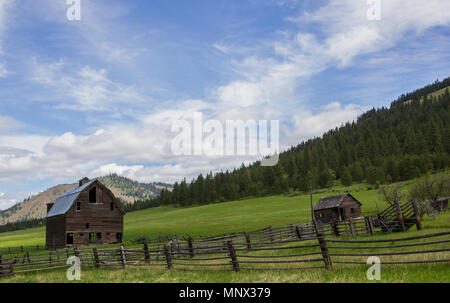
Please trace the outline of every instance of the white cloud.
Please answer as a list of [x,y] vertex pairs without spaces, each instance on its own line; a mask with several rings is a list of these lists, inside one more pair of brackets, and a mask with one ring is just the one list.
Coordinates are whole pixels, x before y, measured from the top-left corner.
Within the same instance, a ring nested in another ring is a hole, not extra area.
[[145,167],[142,165],[137,165],[131,166],[123,165],[119,165],[115,163],[111,163],[109,164],[103,165],[93,171],[92,174],[96,176],[102,176],[115,173],[119,175],[131,178],[135,177],[136,172],[143,169]]
[[21,125],[21,123],[10,117],[6,116],[0,116],[0,132],[7,130],[10,130],[15,129]]
[[[31,77],[32,80],[53,89],[58,96],[58,108],[84,111],[88,110],[93,111],[116,111],[119,104],[133,105],[144,102],[145,98],[132,86],[128,86],[109,80],[106,69],[95,69],[89,66],[85,66],[74,73],[74,67],[69,65],[66,61],[62,60],[50,63],[41,63],[34,57],[33,64],[33,73]],[[64,103],[60,103],[63,96],[66,97]]]
[[[243,60],[234,63],[233,67],[243,79],[230,81],[228,84],[218,87],[216,93],[219,101],[236,106],[246,107],[257,104],[261,105],[273,103],[277,104],[292,101],[296,96],[296,89],[303,79],[315,75],[329,67],[337,65],[341,67],[349,66],[357,56],[381,51],[392,47],[408,34],[418,34],[437,25],[448,25],[450,21],[450,1],[433,0],[429,1],[416,0],[405,2],[401,0],[382,1],[381,21],[375,22],[367,20],[366,13],[369,7],[365,1],[344,0],[333,0],[313,13],[307,13],[289,20],[304,24],[314,23],[321,34],[301,32],[294,33],[282,32],[278,40],[263,45],[272,45],[272,56],[257,57],[252,54]],[[228,46],[216,43],[216,48],[227,53]]]
[[310,138],[320,136],[329,130],[339,126],[344,123],[355,121],[357,117],[369,109],[369,107],[363,107],[359,105],[351,104],[344,105],[338,102],[333,102],[320,108],[320,109],[316,114],[309,111],[300,112],[294,115],[293,119],[294,123],[293,131],[290,132],[291,140],[298,142]]
[[1,198],[0,201],[0,210],[6,209],[12,206],[17,203],[17,200],[15,199],[8,199],[4,198],[6,199]]

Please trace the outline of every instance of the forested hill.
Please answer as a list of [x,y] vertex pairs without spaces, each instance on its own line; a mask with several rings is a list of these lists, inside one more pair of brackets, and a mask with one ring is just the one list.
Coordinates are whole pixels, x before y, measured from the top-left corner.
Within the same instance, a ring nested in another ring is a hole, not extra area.
[[167,189],[170,191],[172,186],[168,184],[155,182],[151,183],[143,183],[135,181],[125,177],[115,174],[111,174],[98,179],[104,184],[104,185],[111,189],[115,196],[120,199],[124,202],[129,203],[134,203],[135,200],[139,200],[148,199],[159,195],[162,189]]
[[190,205],[197,204],[204,204],[237,199],[245,197],[278,194],[292,190],[307,191],[310,178],[315,188],[322,188],[341,183],[347,185],[353,182],[365,181],[372,184],[380,184],[409,179],[419,176],[431,170],[440,170],[450,166],[450,127],[449,98],[450,77],[441,82],[437,81],[433,84],[401,96],[387,108],[372,109],[359,117],[357,121],[329,131],[319,138],[315,138],[302,143],[281,154],[279,164],[274,167],[261,167],[258,162],[251,166],[215,174],[201,175],[191,182],[184,181],[175,184],[172,192],[162,191],[160,197],[135,203],[130,209],[136,209],[168,204]]

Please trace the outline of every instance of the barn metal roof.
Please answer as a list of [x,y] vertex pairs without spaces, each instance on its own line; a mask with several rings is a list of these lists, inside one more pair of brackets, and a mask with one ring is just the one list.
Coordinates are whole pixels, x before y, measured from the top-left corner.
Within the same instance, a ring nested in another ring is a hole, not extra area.
[[51,209],[46,216],[46,218],[64,214],[69,210],[73,203],[78,197],[81,192],[88,187],[98,179],[93,179],[81,186],[76,186],[68,190],[54,202],[54,204]]
[[343,201],[346,196],[350,196],[351,197],[360,204],[361,204],[358,200],[351,195],[347,193],[348,194],[336,195],[332,196],[324,197],[320,199],[319,200],[314,207],[314,210],[326,209],[331,208],[338,207]]

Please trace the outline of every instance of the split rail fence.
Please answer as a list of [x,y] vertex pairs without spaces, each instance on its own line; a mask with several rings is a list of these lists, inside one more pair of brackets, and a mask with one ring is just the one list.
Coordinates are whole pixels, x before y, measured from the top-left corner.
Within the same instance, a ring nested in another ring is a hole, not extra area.
[[[20,257],[8,258],[0,258],[0,276],[7,276],[22,273],[67,268],[72,265],[67,263],[69,256],[78,256],[83,268],[124,268],[131,266],[153,267],[158,269],[195,270],[237,271],[246,270],[277,270],[332,269],[334,264],[365,264],[368,256],[379,256],[382,260],[382,264],[402,264],[450,262],[450,232],[445,232],[402,238],[388,238],[380,240],[360,240],[330,236],[335,234],[335,226],[319,227],[319,234],[315,232],[314,225],[304,225],[290,226],[283,228],[267,228],[259,231],[194,239],[190,237],[181,239],[174,238],[167,242],[156,242],[144,243],[139,247],[92,248],[58,250],[43,254],[31,255],[27,253]],[[336,226],[340,233],[355,231],[359,230],[357,223],[353,222],[354,227],[344,226]]]

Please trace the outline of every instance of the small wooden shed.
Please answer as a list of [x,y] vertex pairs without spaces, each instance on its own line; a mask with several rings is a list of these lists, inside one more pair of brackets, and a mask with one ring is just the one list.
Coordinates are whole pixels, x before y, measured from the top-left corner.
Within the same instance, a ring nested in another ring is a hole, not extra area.
[[351,194],[347,193],[348,194],[336,195],[332,196],[324,197],[319,200],[314,207],[314,215],[317,222],[322,223],[330,223],[336,221],[346,220],[350,218],[362,218],[361,207],[361,203],[355,198]]
[[72,188],[67,191],[53,203],[47,205],[46,226],[46,244],[48,249],[54,249],[75,246],[77,247],[92,244],[105,244],[117,242],[121,242],[123,237],[123,220],[124,212],[111,191],[97,179],[91,180],[85,178],[80,180],[78,185]]
[[435,200],[437,201],[429,201],[431,210],[437,212],[448,210],[448,203],[449,197],[442,197],[437,199]]

